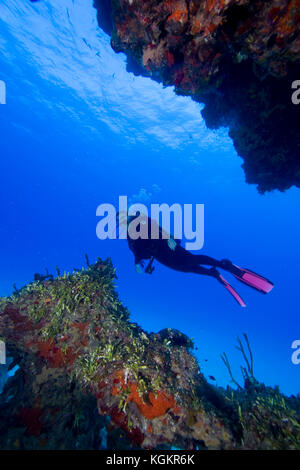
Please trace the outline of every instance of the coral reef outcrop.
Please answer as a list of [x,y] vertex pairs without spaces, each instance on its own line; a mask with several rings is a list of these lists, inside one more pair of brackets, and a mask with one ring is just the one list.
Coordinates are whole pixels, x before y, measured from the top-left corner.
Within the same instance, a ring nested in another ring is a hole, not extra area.
[[300,4],[299,0],[188,0],[93,0],[98,12],[99,25],[110,35],[113,49],[117,52],[124,52],[128,59],[128,70],[161,81],[165,86],[173,85],[177,94],[191,96],[194,100],[206,104],[202,114],[209,128],[227,126],[237,152],[242,157],[247,182],[257,184],[259,192],[275,189],[284,190],[293,185],[300,186],[300,126],[300,106],[292,103],[293,82],[300,79]]
[[[17,372],[8,380],[0,397],[0,449],[129,449],[133,448],[154,449],[169,449],[173,446],[182,449],[299,449],[300,435],[300,397],[283,397],[279,391],[259,383],[253,377],[252,357],[244,371],[245,387],[223,389],[210,385],[205,379],[193,354],[191,340],[177,330],[165,329],[157,333],[148,333],[130,321],[128,311],[120,302],[114,288],[115,271],[110,261],[98,260],[95,264],[69,274],[57,272],[57,277],[38,278],[9,297],[0,299],[0,337],[6,344],[12,367],[19,366]],[[240,351],[247,357],[240,341]],[[230,368],[228,359],[225,355],[226,366]]]

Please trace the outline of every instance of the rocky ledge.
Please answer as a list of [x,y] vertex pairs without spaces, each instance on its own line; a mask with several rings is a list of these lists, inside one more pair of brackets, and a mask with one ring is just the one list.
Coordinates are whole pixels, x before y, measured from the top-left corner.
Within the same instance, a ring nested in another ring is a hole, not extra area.
[[[130,321],[128,312],[118,299],[114,286],[115,271],[110,260],[96,262],[84,269],[62,275],[57,269],[57,277],[36,275],[34,281],[9,297],[0,299],[0,336],[6,344],[11,368],[17,364],[20,368],[7,382],[0,396],[0,449],[127,449],[134,448],[153,449],[169,449],[173,447],[186,449],[299,449],[300,435],[300,397],[286,397],[277,390],[257,382],[253,374],[252,354],[247,336],[238,344],[246,364],[242,369],[246,385],[224,389],[208,384],[192,352],[193,344],[185,335],[176,330],[167,329],[156,333],[148,333]],[[228,358],[224,355],[223,359],[231,374]]]
[[228,127],[237,152],[242,157],[247,182],[257,184],[259,192],[275,189],[283,190],[293,185],[300,186],[300,106],[292,103],[292,83],[300,78],[300,0],[201,0],[93,0],[98,12],[99,25],[110,35],[113,49],[117,52],[124,52],[128,59],[128,70],[137,74],[146,75],[167,85],[173,85],[177,94],[191,96],[194,100],[206,104],[202,114],[209,128]]

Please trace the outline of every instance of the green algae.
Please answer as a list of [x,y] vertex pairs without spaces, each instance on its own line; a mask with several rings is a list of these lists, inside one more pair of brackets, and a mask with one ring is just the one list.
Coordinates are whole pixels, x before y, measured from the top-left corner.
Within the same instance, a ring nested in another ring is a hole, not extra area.
[[[1,299],[0,334],[6,337],[8,346],[16,355],[20,368],[3,397],[16,396],[2,409],[0,400],[0,414],[3,420],[9,420],[7,412],[13,417],[18,415],[20,406],[26,409],[25,416],[49,409],[49,396],[53,410],[62,408],[61,399],[65,402],[73,401],[73,387],[81,394],[97,397],[99,412],[108,414],[114,423],[121,427],[132,442],[154,447],[166,439],[165,435],[173,435],[173,441],[181,447],[194,445],[201,448],[299,448],[300,436],[300,407],[298,398],[287,398],[276,388],[267,387],[255,379],[253,355],[247,335],[238,340],[237,348],[243,357],[244,364],[241,368],[244,385],[237,382],[233,377],[228,358],[224,352],[222,358],[237,389],[215,387],[206,382],[191,351],[193,344],[191,340],[176,330],[166,328],[157,333],[148,334],[130,320],[128,310],[122,305],[115,292],[116,272],[110,260],[99,260],[92,266],[86,256],[86,268],[69,273],[59,274],[56,278],[36,281],[15,292],[9,298]],[[77,404],[71,412],[73,417],[73,434],[83,433],[85,411],[80,408]],[[12,448],[5,429],[0,426],[0,445]],[[29,442],[23,435],[21,444],[29,449],[36,445],[33,437]],[[11,421],[9,427],[11,434],[19,435],[21,430]],[[24,373],[26,377],[26,384],[31,384],[36,393],[22,388]],[[44,411],[42,420],[51,423],[51,413]],[[34,400],[37,393],[41,404],[37,410]],[[64,422],[64,414],[59,410],[60,421]],[[146,429],[145,418],[149,423],[151,432]],[[117,436],[112,430],[108,435]],[[40,432],[40,423],[35,432]],[[85,442],[82,435],[79,442]],[[65,440],[62,432],[60,439]],[[66,446],[72,448],[73,443]]]
[[244,333],[244,345],[239,337],[236,347],[241,353],[247,367],[241,366],[241,370],[244,381],[244,386],[241,385],[234,379],[229,361],[225,352],[221,357],[229,373],[232,383],[237,386],[237,390],[233,390],[229,386],[225,394],[227,401],[233,405],[236,411],[240,428],[240,441],[243,446],[248,442],[252,440],[254,434],[259,437],[261,448],[284,449],[288,448],[300,450],[300,416],[292,400],[286,397],[280,392],[279,387],[268,387],[264,384],[259,382],[254,376],[253,363],[253,355],[248,336]]

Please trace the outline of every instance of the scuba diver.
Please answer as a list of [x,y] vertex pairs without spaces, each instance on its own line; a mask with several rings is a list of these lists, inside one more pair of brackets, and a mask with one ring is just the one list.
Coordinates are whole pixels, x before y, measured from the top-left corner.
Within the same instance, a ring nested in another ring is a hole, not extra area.
[[[127,237],[129,248],[133,252],[135,264],[137,272],[142,273],[143,267],[145,273],[151,274],[154,270],[153,263],[155,259],[162,264],[172,269],[183,272],[201,274],[209,276],[214,278],[222,284],[242,307],[247,307],[242,298],[220,273],[217,268],[222,269],[232,274],[236,279],[262,293],[267,294],[273,289],[274,284],[265,278],[248,269],[242,268],[225,259],[219,261],[206,255],[194,254],[185,249],[180,245],[180,241],[165,232],[154,220],[142,215],[136,215],[134,216],[127,216]],[[130,223],[138,217],[142,224],[148,224],[148,239],[140,238],[134,239],[130,236],[129,229]],[[159,234],[159,239],[151,239],[151,224],[157,225]],[[146,268],[144,261],[149,260]]]

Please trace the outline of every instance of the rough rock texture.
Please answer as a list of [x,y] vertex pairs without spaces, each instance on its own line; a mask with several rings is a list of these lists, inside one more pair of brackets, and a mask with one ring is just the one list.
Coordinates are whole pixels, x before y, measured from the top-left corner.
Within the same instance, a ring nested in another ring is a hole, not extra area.
[[245,388],[239,386],[237,392],[228,387],[226,391],[208,384],[191,352],[192,342],[178,331],[165,329],[156,334],[148,334],[128,319],[128,312],[121,304],[114,290],[115,273],[110,261],[98,260],[96,264],[70,274],[42,277],[16,292],[9,298],[0,299],[0,333],[13,360],[12,367],[18,364],[21,368],[8,381],[0,398],[0,449],[90,449],[169,448],[173,445],[182,449],[228,449],[235,448],[292,449],[299,448],[300,436],[300,397],[285,398],[279,391],[258,383],[253,376],[252,363],[248,362],[248,370],[244,368]]
[[292,82],[300,79],[300,0],[179,0],[94,0],[98,13],[99,24],[111,37],[112,46],[116,52],[126,52],[128,59],[128,69],[137,74],[147,75],[168,85],[174,85],[177,94],[191,95],[194,100],[205,103],[205,108],[202,113],[209,128],[228,126],[237,152],[243,159],[247,182],[257,184],[260,192],[276,188],[283,190],[293,185],[300,186],[300,105],[291,104]]

